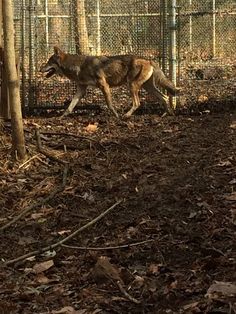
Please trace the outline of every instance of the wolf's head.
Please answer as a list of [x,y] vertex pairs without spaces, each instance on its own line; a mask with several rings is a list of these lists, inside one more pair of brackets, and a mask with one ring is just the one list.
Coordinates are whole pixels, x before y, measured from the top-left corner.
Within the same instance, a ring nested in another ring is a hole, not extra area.
[[54,54],[48,59],[47,63],[41,66],[40,71],[40,72],[45,73],[46,73],[46,78],[49,78],[55,74],[63,75],[61,68],[62,61],[64,60],[66,54],[59,48],[55,46],[54,49]]

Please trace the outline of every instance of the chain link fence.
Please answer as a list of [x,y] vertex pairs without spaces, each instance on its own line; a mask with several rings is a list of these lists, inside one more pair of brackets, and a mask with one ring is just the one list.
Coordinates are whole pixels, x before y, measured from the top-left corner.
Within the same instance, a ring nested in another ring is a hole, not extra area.
[[[85,0],[14,0],[15,16],[15,32],[16,46],[21,63],[22,97],[23,106],[28,109],[39,108],[59,108],[70,102],[74,92],[74,85],[65,78],[56,77],[46,80],[39,72],[40,67],[52,53],[55,45],[70,53],[82,53],[94,55],[134,54],[156,59],[168,76],[170,53],[170,12],[171,0]],[[235,81],[234,52],[236,48],[236,0],[176,0],[177,27],[176,31],[177,39],[177,80],[183,91],[183,96],[179,100],[180,108],[198,103],[205,104],[216,100],[223,102],[231,100],[235,97]],[[86,103],[99,103],[103,102],[99,91],[90,90],[86,99]],[[114,98],[116,102],[130,102],[129,97],[123,89],[114,89]],[[142,101],[147,102],[150,100],[144,97]]]
[[181,85],[184,85],[185,102],[190,106],[199,105],[208,112],[209,110],[221,110],[224,105],[234,105],[234,101],[236,94],[236,78],[235,63],[236,35],[236,2],[233,0],[212,0],[202,1],[192,0],[182,1],[179,1],[179,41],[178,45],[179,53],[180,73],[179,77]]

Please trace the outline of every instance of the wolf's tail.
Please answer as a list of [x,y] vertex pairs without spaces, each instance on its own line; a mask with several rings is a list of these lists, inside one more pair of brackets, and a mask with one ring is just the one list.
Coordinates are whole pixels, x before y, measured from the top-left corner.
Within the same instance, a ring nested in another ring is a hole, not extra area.
[[178,95],[180,92],[180,88],[176,87],[173,82],[168,79],[158,65],[154,62],[152,64],[154,69],[153,73],[153,77],[154,83],[156,87],[161,87],[167,90],[168,93],[174,96]]

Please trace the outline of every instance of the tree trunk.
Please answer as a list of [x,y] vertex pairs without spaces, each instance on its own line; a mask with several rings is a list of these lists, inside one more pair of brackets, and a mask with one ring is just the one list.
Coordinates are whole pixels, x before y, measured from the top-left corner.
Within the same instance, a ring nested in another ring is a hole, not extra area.
[[76,44],[77,52],[81,54],[89,54],[89,44],[87,26],[86,22],[85,5],[85,1],[83,0],[76,0],[76,18]]
[[14,30],[13,13],[12,0],[2,0],[3,27],[4,35],[4,44],[5,52],[4,56],[7,78],[8,87],[9,91],[9,99],[11,116],[12,132],[12,143],[13,151],[16,152],[18,159],[24,159],[26,155],[22,116],[20,98],[20,91],[19,80],[16,67],[16,63],[14,41]]

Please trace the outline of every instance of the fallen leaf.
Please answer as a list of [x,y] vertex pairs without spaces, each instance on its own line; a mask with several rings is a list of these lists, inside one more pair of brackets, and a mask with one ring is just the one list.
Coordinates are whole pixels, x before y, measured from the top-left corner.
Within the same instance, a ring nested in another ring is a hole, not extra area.
[[50,260],[40,263],[34,265],[33,268],[34,272],[37,274],[41,273],[47,270],[53,266],[54,264],[53,260]]
[[145,281],[143,277],[137,275],[136,277],[135,275],[135,278],[132,284],[132,287],[139,288],[140,288],[144,285],[144,281]]
[[232,193],[227,195],[226,194],[224,198],[229,201],[236,201],[236,192],[234,192]]
[[49,281],[49,277],[48,279],[43,273],[39,273],[36,277],[36,279],[35,279],[38,283],[42,284],[46,284],[49,283],[50,279]]
[[187,304],[184,306],[183,307],[184,310],[188,310],[196,308],[199,303],[200,302],[194,302],[192,303]]
[[151,274],[155,275],[159,273],[159,265],[157,264],[151,264],[148,268],[148,273]]
[[69,234],[71,233],[71,230],[60,230],[62,231],[58,231],[59,236],[60,235]]
[[71,306],[67,306],[65,307],[61,308],[63,309],[57,310],[56,311],[54,310],[53,309],[52,314],[82,314],[86,313],[87,310],[85,309],[77,311],[72,307]]
[[231,210],[231,214],[232,222],[235,226],[236,224],[236,208],[232,208]]
[[201,95],[198,97],[198,101],[201,102],[206,102],[208,99],[209,98],[205,95]]
[[35,214],[31,214],[31,218],[36,220],[37,219],[38,219],[44,216],[44,214],[42,213],[33,213]]
[[222,161],[217,164],[217,166],[223,167],[227,166],[231,166],[232,165],[231,161],[227,160],[226,161]]
[[85,127],[85,131],[90,132],[88,133],[92,133],[96,131],[97,131],[98,127],[99,126],[95,123],[96,124],[89,124]]
[[194,211],[193,213],[193,211],[190,213],[188,218],[191,219],[197,216],[197,212]]
[[21,237],[18,242],[19,245],[26,245],[31,244],[36,242],[36,240],[31,237]]
[[230,126],[231,127],[229,128],[236,129],[236,122],[232,122]]
[[217,281],[211,285],[208,290],[206,296],[212,299],[217,299],[223,296],[228,297],[235,297],[236,295],[236,285],[229,282],[217,282]]
[[100,256],[102,257],[99,257],[97,262],[94,268],[94,274],[96,278],[107,278],[118,281],[123,282],[119,274],[119,272],[118,268],[114,265],[111,264],[108,257],[104,256]]

